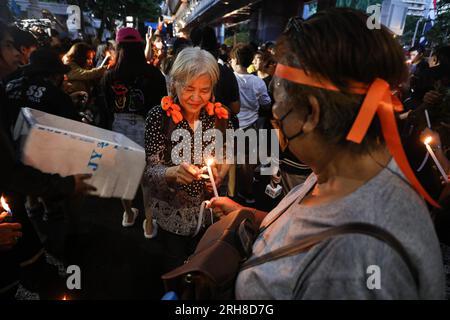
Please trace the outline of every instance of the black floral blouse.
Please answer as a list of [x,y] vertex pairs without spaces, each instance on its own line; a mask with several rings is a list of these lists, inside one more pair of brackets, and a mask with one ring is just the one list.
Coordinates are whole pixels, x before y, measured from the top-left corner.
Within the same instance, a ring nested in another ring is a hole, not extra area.
[[[163,129],[163,117],[168,117],[160,106],[155,106],[148,114],[145,127],[145,148],[147,164],[144,174],[144,185],[147,189],[150,208],[160,227],[168,231],[181,235],[191,235],[196,231],[200,206],[203,201],[209,199],[213,196],[208,192],[204,180],[196,181],[186,185],[169,185],[165,178],[166,168],[177,165],[172,162],[171,155],[174,148],[179,149],[179,157],[187,157],[186,162],[193,163],[200,168],[206,165],[206,159],[201,158],[206,147],[215,141],[214,131],[210,131],[204,136],[205,131],[215,128],[216,117],[208,115],[203,108],[200,114],[201,131],[199,126],[193,131],[188,122],[184,119],[176,125],[175,129],[184,129],[190,134],[190,139],[184,138],[174,142],[168,137]],[[201,148],[195,145],[194,135],[201,134],[202,138]],[[191,155],[183,155],[183,150],[188,150],[186,143],[190,143]],[[228,129],[233,129],[231,121],[228,121]],[[198,158],[202,164],[195,163]]]

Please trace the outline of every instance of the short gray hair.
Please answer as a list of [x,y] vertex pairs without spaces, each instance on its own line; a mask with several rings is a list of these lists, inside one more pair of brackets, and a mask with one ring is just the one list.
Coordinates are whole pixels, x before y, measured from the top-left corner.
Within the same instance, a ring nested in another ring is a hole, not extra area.
[[169,74],[169,79],[172,91],[173,85],[178,84],[184,85],[188,83],[192,80],[202,75],[208,75],[211,80],[212,87],[214,87],[219,78],[219,70],[218,63],[214,57],[209,52],[198,47],[190,47],[184,49],[178,54]]

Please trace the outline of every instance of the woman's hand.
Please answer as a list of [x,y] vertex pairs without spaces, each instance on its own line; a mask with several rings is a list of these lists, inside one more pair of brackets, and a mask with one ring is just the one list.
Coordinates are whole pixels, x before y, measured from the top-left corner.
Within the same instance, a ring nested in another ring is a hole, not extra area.
[[146,45],[144,50],[144,54],[146,58],[147,61],[151,61],[153,52],[152,51],[152,42],[151,40],[153,35],[153,31],[146,33]]
[[151,41],[153,34],[153,30],[151,29],[150,28],[148,32],[147,32],[145,36],[146,40],[146,43],[150,43],[151,45]]
[[179,184],[184,185],[189,184],[196,180],[200,179],[201,170],[197,167],[193,165],[184,162],[177,166],[169,167],[166,171],[166,180],[170,183]]
[[221,215],[226,215],[236,210],[244,208],[244,207],[227,197],[221,197],[215,198],[217,197],[213,198],[212,198],[207,208],[212,208],[214,214]]
[[22,226],[18,223],[2,223],[8,215],[7,211],[0,214],[0,251],[4,251],[12,249],[16,244],[19,238],[22,237],[22,233],[20,231]]

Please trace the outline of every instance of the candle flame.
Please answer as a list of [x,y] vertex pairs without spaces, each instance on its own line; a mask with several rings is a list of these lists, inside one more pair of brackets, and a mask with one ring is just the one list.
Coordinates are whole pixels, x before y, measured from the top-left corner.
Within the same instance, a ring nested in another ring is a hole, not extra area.
[[212,166],[214,162],[214,160],[215,159],[211,158],[207,160],[207,164],[208,166]]
[[8,212],[10,212],[11,211],[8,204],[7,203],[4,197],[2,196],[0,199],[2,207]]
[[65,294],[62,299],[63,300],[68,300]]
[[429,144],[432,140],[432,138],[433,137],[429,136],[425,138],[424,143],[425,144]]

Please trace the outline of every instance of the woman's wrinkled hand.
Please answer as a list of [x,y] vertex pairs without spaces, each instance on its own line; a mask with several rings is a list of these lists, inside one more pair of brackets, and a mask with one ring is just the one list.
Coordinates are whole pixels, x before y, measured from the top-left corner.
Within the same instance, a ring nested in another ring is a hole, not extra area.
[[207,207],[212,209],[214,214],[221,215],[226,215],[236,210],[244,208],[244,207],[227,197],[213,197]]
[[201,170],[197,167],[193,165],[184,162],[179,165],[171,167],[166,170],[166,177],[167,181],[171,183],[184,185],[189,184],[196,180],[200,180]]

